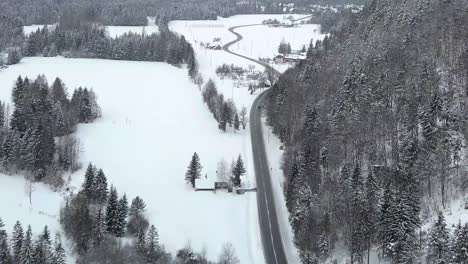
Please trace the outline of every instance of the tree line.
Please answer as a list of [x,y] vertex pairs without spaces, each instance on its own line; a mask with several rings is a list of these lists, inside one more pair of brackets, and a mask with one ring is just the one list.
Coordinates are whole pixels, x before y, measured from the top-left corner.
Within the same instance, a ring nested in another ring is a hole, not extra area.
[[43,181],[54,186],[59,186],[63,184],[61,173],[68,170],[75,171],[79,166],[78,162],[79,142],[70,135],[75,131],[77,123],[90,123],[100,116],[100,109],[97,103],[97,98],[94,92],[86,88],[75,89],[70,99],[65,85],[58,77],[50,87],[44,76],[39,76],[34,81],[19,76],[13,88],[12,95],[13,109],[11,114],[10,106],[0,102],[0,145],[1,149],[0,154],[1,168],[6,174],[24,172],[31,181]]
[[5,264],[43,264],[47,263],[54,264],[66,264],[66,255],[59,236],[53,241],[51,237],[51,233],[46,225],[42,232],[34,239],[30,225],[29,224],[25,232],[21,223],[18,220],[14,226],[11,239],[9,239],[3,222],[0,218],[0,263]]
[[466,163],[462,155],[467,138],[468,44],[467,15],[465,1],[407,0],[388,1],[382,0],[371,0],[361,12],[341,17],[330,29],[331,35],[309,47],[306,61],[284,73],[268,95],[266,111],[268,122],[286,147],[283,168],[286,179],[284,191],[297,246],[304,264],[327,259],[340,241],[348,248],[350,263],[362,263],[369,260],[370,251],[375,250],[390,263],[414,263],[426,258],[427,242],[420,228],[430,214],[449,208],[451,201],[466,194],[467,179],[462,164]]
[[145,35],[130,33],[124,35],[116,38],[110,38],[106,33],[105,28],[94,25],[80,25],[76,27],[69,28],[60,24],[55,29],[49,30],[45,27],[32,33],[27,37],[24,49],[24,56],[52,56],[63,55],[67,57],[92,58],[112,59],[117,60],[152,61],[165,62],[175,65],[186,63],[189,65],[189,72],[193,71],[192,67],[196,67],[194,52],[191,45],[187,42],[183,36],[179,36],[169,31],[163,31],[157,34]]
[[248,108],[244,107],[238,112],[234,102],[230,98],[226,101],[223,94],[218,92],[216,85],[213,80],[210,79],[205,85],[202,92],[203,99],[215,119],[218,123],[218,128],[224,132],[227,132],[228,126],[233,128],[235,132],[240,130],[240,128],[245,129],[247,125],[248,120],[247,113],[247,109]]
[[192,20],[199,20],[216,19],[217,15],[225,17],[237,14],[253,12],[252,5],[236,1],[221,0],[213,0],[179,1],[177,2],[166,0],[156,2],[148,0],[134,0],[118,1],[104,0],[98,2],[94,1],[82,0],[78,1],[70,0],[57,1],[53,0],[23,1],[5,0],[0,3],[0,9],[4,13],[22,20],[26,25],[37,24],[53,24],[57,22],[61,19],[67,19],[66,16],[72,13],[78,15],[81,19],[101,23],[108,25],[141,26],[147,25],[147,17],[155,17],[158,24],[167,24],[168,21],[177,19]]

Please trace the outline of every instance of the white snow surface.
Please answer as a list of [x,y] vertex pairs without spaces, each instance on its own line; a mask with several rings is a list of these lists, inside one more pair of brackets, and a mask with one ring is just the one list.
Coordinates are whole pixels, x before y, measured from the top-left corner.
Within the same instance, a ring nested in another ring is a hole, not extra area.
[[[194,249],[200,251],[206,247],[209,259],[216,259],[223,244],[229,242],[233,244],[242,263],[262,263],[263,259],[261,243],[258,228],[258,220],[255,193],[237,195],[220,192],[196,192],[184,182],[185,171],[194,151],[199,154],[203,167],[203,175],[214,177],[217,163],[222,157],[229,162],[240,154],[244,157],[247,173],[243,183],[254,185],[250,139],[248,130],[226,134],[220,132],[215,121],[202,101],[200,93],[187,76],[187,71],[162,63],[117,61],[84,59],[55,58],[24,58],[21,63],[0,72],[0,100],[9,101],[12,86],[18,75],[34,78],[43,73],[51,84],[57,75],[64,81],[70,92],[79,85],[94,88],[103,112],[103,117],[92,124],[80,125],[76,134],[82,145],[83,151],[81,157],[84,168],[71,176],[71,186],[77,188],[82,184],[85,167],[90,162],[105,171],[109,182],[116,186],[121,196],[125,192],[130,199],[138,195],[146,201],[149,219],[158,229],[161,243],[172,253],[190,242]],[[0,199],[11,201],[0,206],[3,212],[11,212],[4,216],[9,227],[16,219],[34,224],[39,229],[51,217],[42,215],[39,210],[56,216],[63,197],[44,186],[33,193],[43,205],[34,203],[30,213],[26,204],[22,177],[0,176],[1,184],[17,194],[13,196],[8,192],[0,191]],[[58,229],[57,221],[52,223],[53,228]]]

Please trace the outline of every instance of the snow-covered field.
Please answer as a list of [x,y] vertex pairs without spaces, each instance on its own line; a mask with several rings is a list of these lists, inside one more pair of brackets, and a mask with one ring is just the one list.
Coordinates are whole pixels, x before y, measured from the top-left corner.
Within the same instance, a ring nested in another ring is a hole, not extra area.
[[[213,42],[214,38],[220,38],[220,43],[224,45],[229,42],[236,39],[235,35],[227,30],[231,27],[242,25],[262,24],[262,21],[269,19],[276,19],[282,22],[287,22],[289,15],[238,15],[225,18],[218,17],[217,21],[198,20],[200,21],[172,21],[169,25],[170,29],[183,35],[192,43],[198,54],[197,59],[202,63],[205,61],[210,63],[211,68],[216,69],[216,66],[226,63],[246,67],[253,62],[236,57],[221,51],[213,50],[207,50],[199,45],[202,43]],[[257,59],[267,57],[272,58],[277,54],[278,46],[283,39],[290,43],[293,50],[299,50],[304,45],[308,46],[311,41],[322,40],[326,35],[321,33],[319,25],[301,24],[296,27],[288,28],[278,28],[260,25],[235,29],[244,37],[241,41],[231,47],[232,51]],[[281,72],[282,72],[293,65],[288,64],[273,64],[271,65]],[[308,15],[293,15],[294,19],[298,19]],[[257,69],[263,70],[263,68],[257,66]],[[200,66],[203,73],[205,68]]]
[[[213,118],[203,103],[197,87],[190,82],[185,69],[180,69],[161,63],[130,62],[82,59],[46,58],[26,58],[20,63],[0,72],[0,100],[9,100],[13,82],[19,75],[34,77],[43,73],[51,83],[58,75],[67,85],[70,91],[79,85],[94,88],[103,111],[103,117],[92,124],[79,126],[77,133],[83,147],[82,164],[93,162],[98,168],[103,168],[110,182],[116,186],[120,194],[126,193],[130,198],[139,195],[147,202],[150,221],[158,227],[161,242],[172,252],[190,242],[193,248],[201,251],[205,246],[209,258],[215,259],[220,252],[223,243],[232,242],[242,263],[262,263],[263,259],[259,235],[255,194],[236,195],[224,193],[195,192],[184,182],[184,173],[194,151],[198,152],[203,166],[203,175],[214,177],[217,163],[221,158],[230,161],[242,152],[248,171],[246,181],[253,180],[249,130],[236,134],[224,134],[219,131]],[[14,201],[0,205],[3,212],[15,212],[7,215],[9,227],[16,220],[41,226],[51,217],[42,215],[41,211],[55,216],[62,197],[44,187],[38,188],[33,195],[38,197],[38,202],[33,201],[33,209],[29,211],[22,185],[24,181],[21,177],[11,178],[2,175],[1,180],[16,194],[12,199],[10,192],[0,192],[0,199]],[[80,186],[83,181],[83,170],[71,176],[71,186]]]
[[239,42],[239,43],[233,46],[232,50],[234,51],[250,57],[267,57],[271,58],[278,53],[278,47],[282,40],[283,40],[291,44],[292,50],[300,50],[305,45],[307,49],[310,42],[312,41],[322,40],[325,36],[325,34],[321,34],[320,25],[310,24],[305,24],[290,28],[274,27],[270,27],[263,25],[239,28],[235,30],[245,38]]

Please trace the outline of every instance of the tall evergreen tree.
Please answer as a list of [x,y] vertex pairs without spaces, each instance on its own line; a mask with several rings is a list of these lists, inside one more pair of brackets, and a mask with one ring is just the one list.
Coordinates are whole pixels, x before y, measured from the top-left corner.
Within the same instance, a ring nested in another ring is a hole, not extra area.
[[94,222],[93,233],[93,245],[96,246],[100,246],[102,242],[103,242],[105,238],[106,228],[106,224],[104,215],[102,212],[102,210],[99,210],[95,220]]
[[119,237],[123,237],[127,223],[128,209],[128,201],[126,195],[124,194],[118,202],[118,226],[116,236]]
[[11,255],[10,254],[10,250],[7,239],[5,238],[0,240],[0,263],[4,264],[2,263],[8,264],[12,263]]
[[160,248],[159,243],[159,236],[157,231],[154,225],[151,225],[148,232],[146,246],[147,244],[147,259],[149,263],[154,263],[159,257]]
[[94,199],[97,193],[96,189],[97,185],[95,181],[96,175],[96,169],[91,162],[88,166],[85,174],[85,178],[83,184],[83,190],[86,195],[87,195],[88,199],[94,200]]
[[95,179],[96,199],[98,203],[103,204],[107,200],[108,190],[108,186],[107,179],[102,169],[100,169],[97,174]]
[[241,179],[240,177],[246,173],[246,169],[245,169],[241,155],[239,155],[234,167],[233,166],[232,173],[233,176],[232,181],[234,186],[239,187],[241,184]]
[[63,248],[61,243],[57,243],[56,247],[55,248],[52,264],[65,264],[66,262],[66,256],[65,251]]
[[20,257],[20,263],[23,264],[32,264],[33,262],[32,249],[33,246],[32,243],[32,233],[31,226],[28,226],[21,250]]
[[18,220],[14,226],[12,240],[13,257],[16,262],[20,262],[21,260],[21,253],[23,246],[24,240],[24,236],[23,229],[21,224]]
[[240,123],[239,116],[236,112],[234,119],[234,127],[235,131],[240,129]]
[[449,231],[446,225],[445,218],[442,212],[439,212],[437,221],[434,224],[430,231],[429,236],[428,247],[429,245],[428,252],[428,263],[432,263],[436,264],[443,263],[449,263],[450,257],[450,253],[449,248],[450,244],[449,237]]
[[192,187],[195,188],[195,180],[200,178],[201,174],[202,166],[201,166],[199,157],[197,153],[195,152],[192,157],[191,161],[189,165],[186,173],[185,178],[187,182],[191,183]]
[[115,235],[119,234],[119,204],[117,191],[115,187],[111,186],[108,200],[106,210],[105,223],[106,221],[106,228],[107,232],[113,235]]

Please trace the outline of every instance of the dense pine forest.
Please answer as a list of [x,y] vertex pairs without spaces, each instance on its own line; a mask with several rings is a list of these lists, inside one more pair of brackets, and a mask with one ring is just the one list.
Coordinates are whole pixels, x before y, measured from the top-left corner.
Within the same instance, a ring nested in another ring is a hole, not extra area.
[[431,232],[429,242],[421,228],[427,217],[450,207],[451,201],[466,194],[467,181],[466,172],[463,168],[467,136],[468,74],[468,8],[464,0],[441,1],[437,0],[397,1],[371,0],[360,13],[344,17],[336,23],[330,37],[309,48],[307,61],[284,74],[269,94],[267,112],[268,120],[286,147],[283,167],[287,183],[285,193],[296,242],[304,264],[326,258],[339,244],[344,244],[349,252],[351,263],[364,263],[371,248],[378,250],[380,256],[394,263],[418,263],[425,248],[429,250],[428,263],[467,263],[466,247],[455,245],[457,241],[466,241],[466,227],[459,226],[453,234],[449,232],[442,215]]
[[74,171],[80,167],[78,161],[80,149],[77,140],[71,135],[75,130],[77,123],[88,123],[92,122],[101,115],[96,96],[92,90],[85,88],[76,88],[70,97],[64,84],[58,77],[50,87],[43,75],[34,80],[19,76],[13,88],[12,95],[13,107],[0,102],[0,148],[1,172],[9,174],[15,174],[22,172],[32,181],[42,181],[56,187],[63,185],[62,172],[67,171]]

